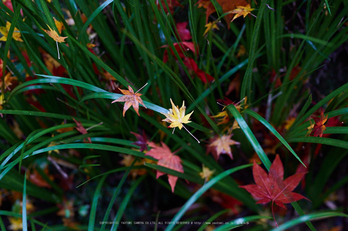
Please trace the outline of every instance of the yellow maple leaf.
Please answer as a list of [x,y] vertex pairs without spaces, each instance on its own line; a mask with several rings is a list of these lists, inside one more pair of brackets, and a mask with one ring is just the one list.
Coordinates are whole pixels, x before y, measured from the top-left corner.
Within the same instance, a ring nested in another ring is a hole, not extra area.
[[232,10],[231,13],[235,14],[235,15],[231,21],[231,22],[235,20],[237,18],[241,16],[245,17],[244,18],[249,14],[251,14],[251,10],[252,11],[255,9],[250,7],[250,4],[245,5],[247,6],[237,6],[236,9]]
[[205,27],[207,27],[203,35],[204,37],[210,30],[215,29],[219,29],[217,25],[216,26],[216,22],[210,22],[206,24]]
[[[2,38],[1,36],[0,41],[7,41],[8,34],[11,26],[11,23],[7,21],[6,23],[6,27],[0,27],[0,33],[2,34]],[[21,40],[21,35],[18,29],[15,26],[12,36],[12,38],[17,41],[23,42],[22,38]]]
[[145,107],[146,108],[141,98],[140,97],[142,94],[136,92],[135,94],[133,90],[129,85],[128,88],[130,90],[123,90],[119,88],[119,90],[125,95],[113,101],[112,102],[112,103],[117,102],[125,102],[123,110],[123,117],[124,117],[127,110],[132,106],[138,115],[139,117],[139,103]]
[[201,142],[182,124],[186,123],[190,123],[189,118],[193,112],[193,111],[190,113],[186,115],[185,114],[186,106],[185,108],[184,100],[182,106],[179,110],[179,107],[174,105],[174,104],[171,98],[170,100],[173,108],[169,109],[169,113],[161,113],[166,116],[166,119],[161,120],[172,124],[169,125],[170,128],[174,128],[173,133],[174,133],[176,127],[177,127],[181,130],[183,128],[199,143]]
[[9,218],[10,226],[8,226],[9,229],[14,231],[21,230],[23,229],[22,220],[22,218],[10,217]]
[[169,125],[170,128],[174,128],[178,127],[181,130],[183,126],[183,123],[190,123],[189,118],[193,112],[193,111],[190,113],[186,115],[185,114],[186,106],[185,108],[184,100],[182,106],[179,110],[179,107],[174,105],[174,104],[171,98],[170,100],[172,105],[172,109],[169,109],[169,113],[164,114],[166,117],[166,119],[161,120],[172,124]]
[[213,171],[203,165],[202,168],[202,172],[199,173],[199,174],[203,180],[204,179],[205,181],[209,181],[209,180],[215,171],[214,169]]
[[45,30],[43,29],[51,38],[55,40],[55,41],[60,43],[65,42],[65,39],[69,37],[63,37],[58,35],[58,34],[55,30],[51,29],[48,25],[49,30]]
[[[5,89],[9,89],[9,86],[11,86],[13,81],[17,80],[17,77],[10,76],[12,75],[10,74],[12,73],[8,72],[5,77],[4,80],[4,84],[5,82],[4,87]],[[0,88],[2,88],[3,82],[0,82]]]

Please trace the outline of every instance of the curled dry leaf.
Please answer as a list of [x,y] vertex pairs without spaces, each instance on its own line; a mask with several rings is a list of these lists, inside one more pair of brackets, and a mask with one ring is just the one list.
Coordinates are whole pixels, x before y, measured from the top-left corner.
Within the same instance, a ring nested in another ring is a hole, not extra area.
[[[87,134],[87,131],[83,126],[81,122],[77,121],[73,118],[73,119],[75,122],[77,126],[78,127],[75,127],[77,131],[78,131],[82,134],[85,135],[83,134]],[[88,143],[92,143],[90,137],[87,137],[87,139]],[[86,142],[86,139],[83,140]]]

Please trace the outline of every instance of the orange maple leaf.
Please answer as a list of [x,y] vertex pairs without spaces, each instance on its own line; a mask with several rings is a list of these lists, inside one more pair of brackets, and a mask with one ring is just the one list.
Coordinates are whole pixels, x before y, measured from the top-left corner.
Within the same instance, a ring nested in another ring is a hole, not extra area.
[[212,152],[213,155],[215,159],[218,159],[220,155],[221,154],[225,154],[229,155],[232,160],[233,158],[230,146],[233,145],[240,144],[240,143],[230,139],[232,135],[233,134],[230,135],[225,135],[211,139],[211,144],[208,145],[207,153],[208,152]]
[[[157,165],[165,167],[183,173],[183,167],[181,163],[182,161],[179,156],[175,155],[171,151],[167,145],[162,142],[161,141],[162,148],[161,146],[157,146],[154,142],[149,142],[149,145],[152,149],[145,154],[150,156],[156,159],[158,159],[158,161]],[[171,187],[173,193],[178,177],[172,175],[168,175],[168,181]],[[167,174],[157,170],[157,172],[156,179],[165,174]]]
[[249,14],[251,14],[251,11],[255,10],[249,6],[251,5],[249,4],[245,5],[247,6],[237,6],[236,9],[232,10],[231,13],[235,14],[235,15],[231,21],[233,21],[237,18],[241,16],[245,17],[244,18]]
[[[247,6],[248,4],[246,0],[216,0],[216,2],[218,2],[222,8],[223,13],[231,12],[232,11],[238,8],[236,7],[239,6]],[[213,4],[210,0],[200,0],[197,2],[198,6],[198,7],[202,7],[206,9],[206,24],[208,21],[209,16],[215,12],[216,12],[216,10]],[[234,14],[228,14],[224,17],[226,22],[227,22],[228,28],[230,28],[230,25],[229,25],[232,19],[233,15]]]
[[118,89],[125,95],[113,101],[112,102],[112,103],[117,102],[125,102],[123,110],[123,117],[124,117],[127,110],[132,106],[138,115],[139,117],[139,103],[145,107],[146,108],[141,98],[140,97],[142,94],[136,92],[135,94],[133,90],[128,84],[128,89],[130,90],[123,90],[119,88]]
[[51,38],[55,40],[55,41],[60,43],[65,42],[65,39],[69,37],[63,37],[58,35],[58,34],[55,30],[51,29],[48,25],[49,30],[45,30],[43,29]]

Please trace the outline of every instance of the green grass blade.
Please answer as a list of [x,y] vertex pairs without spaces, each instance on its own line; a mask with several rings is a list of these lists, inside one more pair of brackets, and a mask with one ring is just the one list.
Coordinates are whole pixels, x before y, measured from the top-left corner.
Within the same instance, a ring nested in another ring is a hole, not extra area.
[[26,204],[27,206],[26,199],[27,196],[26,191],[26,177],[24,177],[23,189],[22,194],[23,194],[22,197],[22,225],[23,231],[27,231],[28,230],[27,223],[28,225],[27,220],[27,215]]
[[256,55],[257,53],[257,47],[258,43],[261,24],[263,22],[262,18],[265,10],[266,8],[266,4],[270,1],[264,0],[266,1],[262,1],[258,12],[257,17],[253,31],[251,44],[249,52],[249,60],[248,64],[243,80],[241,87],[240,99],[244,99],[247,95],[249,101],[252,100],[251,95],[252,77],[254,65],[254,63],[257,57]]
[[255,151],[258,155],[260,159],[267,169],[268,170],[270,169],[271,163],[267,156],[263,150],[260,144],[250,129],[246,122],[242,116],[233,104],[227,106],[228,111],[232,114],[237,121],[239,125],[242,130],[253,147]]
[[96,17],[99,13],[103,11],[108,5],[114,1],[115,0],[107,0],[98,7],[89,17],[86,22],[83,26],[82,29],[79,30],[79,36],[77,40],[78,41],[80,42],[83,34],[85,33],[88,27],[91,23]]
[[224,210],[223,210],[215,214],[203,223],[202,226],[196,231],[204,231],[206,227],[218,217],[230,211],[230,209],[226,209]]
[[142,180],[145,178],[145,175],[139,178],[133,183],[131,187],[128,191],[119,208],[116,215],[112,226],[111,229],[113,231],[117,230],[119,224],[123,214],[130,199],[133,193]]
[[263,219],[272,219],[272,217],[265,216],[261,216],[255,215],[257,216],[242,217],[229,222],[226,224],[220,226],[215,229],[215,231],[222,231],[229,230],[244,226],[249,224],[249,222],[258,220]]
[[346,214],[335,212],[317,212],[319,213],[306,214],[308,215],[301,216],[285,223],[276,228],[271,230],[272,231],[281,231],[290,228],[307,221],[314,220],[322,219],[332,217],[348,217],[348,215]]
[[107,176],[108,175],[104,175],[100,180],[95,191],[93,198],[90,214],[89,218],[88,231],[92,231],[94,230],[96,214],[97,210],[98,202],[98,200],[101,194],[101,189],[104,182]]
[[278,133],[276,129],[274,129],[272,125],[271,125],[261,116],[255,112],[249,109],[247,109],[244,111],[247,115],[248,114],[256,119],[264,125],[268,130],[274,134],[289,151],[293,154],[295,158],[297,158],[302,165],[306,167],[299,157],[297,155],[295,152],[282,136]]

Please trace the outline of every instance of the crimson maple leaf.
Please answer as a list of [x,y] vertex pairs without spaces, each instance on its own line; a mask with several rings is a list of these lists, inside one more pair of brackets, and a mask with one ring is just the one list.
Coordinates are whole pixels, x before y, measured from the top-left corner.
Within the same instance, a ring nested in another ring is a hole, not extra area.
[[268,175],[254,160],[253,169],[253,176],[256,184],[252,184],[238,187],[245,189],[255,197],[260,199],[255,204],[264,204],[272,201],[272,211],[273,217],[276,223],[274,215],[273,206],[274,203],[282,208],[286,209],[284,204],[293,202],[297,201],[301,199],[308,199],[300,194],[292,192],[296,187],[307,172],[297,173],[283,180],[284,176],[284,170],[283,165],[278,154],[276,157],[270,168]]
[[132,106],[138,115],[139,117],[139,103],[145,107],[146,108],[141,98],[140,97],[142,94],[136,92],[135,94],[133,90],[129,85],[128,88],[130,90],[123,90],[119,88],[119,90],[125,95],[113,101],[112,102],[112,103],[117,102],[125,102],[123,110],[123,117],[124,117],[127,110]]
[[[183,167],[181,163],[182,161],[179,156],[175,155],[171,151],[167,145],[162,142],[161,141],[162,148],[161,146],[157,146],[154,142],[149,142],[148,144],[152,149],[145,154],[155,158],[155,159],[159,159],[158,160],[157,166],[158,165],[183,173]],[[171,187],[173,193],[178,178],[177,176],[169,175],[168,176],[168,181]],[[165,174],[167,174],[157,170],[157,172],[156,179]]]

